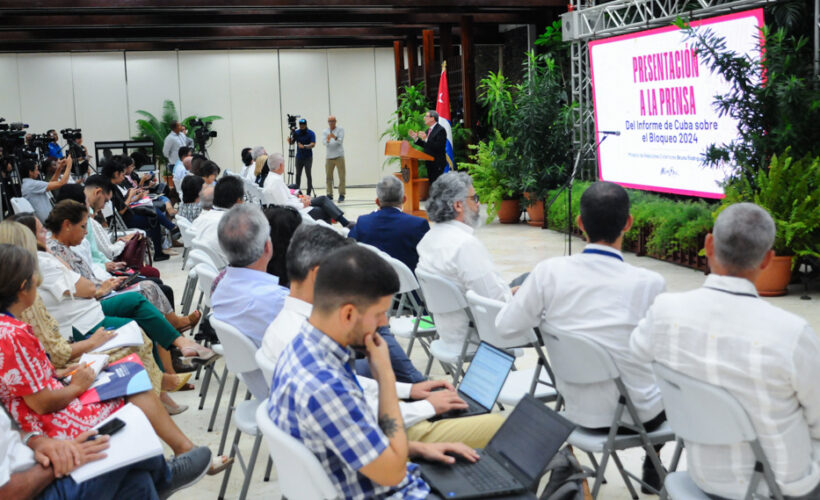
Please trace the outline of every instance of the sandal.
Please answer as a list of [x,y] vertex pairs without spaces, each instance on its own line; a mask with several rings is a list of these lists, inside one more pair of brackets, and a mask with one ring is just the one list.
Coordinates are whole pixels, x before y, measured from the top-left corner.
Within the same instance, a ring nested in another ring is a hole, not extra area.
[[222,455],[213,458],[211,462],[211,466],[207,474],[210,475],[215,475],[220,473],[233,464],[235,458]]
[[187,316],[187,317],[189,324],[189,328],[192,329],[198,324],[202,317],[202,315],[201,311],[197,310],[195,310],[195,311]]
[[193,390],[194,386],[188,383],[192,375],[192,372],[182,374],[176,374],[176,379],[174,383],[172,383],[172,387],[165,389],[168,392],[173,392]]
[[182,359],[194,361],[208,361],[214,359],[219,356],[214,351],[198,344],[193,343],[193,345],[184,346],[179,348],[182,355]]
[[177,415],[182,413],[188,409],[188,405],[177,405],[174,407],[168,404],[163,402],[163,405],[168,413],[172,416]]

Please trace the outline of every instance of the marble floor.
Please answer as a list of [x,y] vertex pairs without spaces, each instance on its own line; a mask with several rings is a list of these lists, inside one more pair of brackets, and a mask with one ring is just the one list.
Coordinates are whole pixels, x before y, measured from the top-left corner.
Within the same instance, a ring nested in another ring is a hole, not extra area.
[[[495,221],[487,225],[482,224],[475,233],[490,251],[498,270],[504,278],[511,280],[522,273],[530,271],[536,263],[544,259],[566,254],[567,240],[563,234],[522,224],[502,225]],[[195,443],[209,446],[216,452],[223,427],[227,393],[218,412],[214,430],[207,433],[207,426],[217,388],[212,385],[203,410],[198,410],[198,390],[173,394],[176,402],[189,405],[187,411],[175,417],[175,421]],[[626,254],[625,258],[627,262],[654,270],[665,277],[668,291],[681,291],[699,287],[704,278],[703,273],[650,258]],[[809,293],[810,300],[801,300],[802,287],[794,287],[789,296],[767,299],[778,306],[800,315],[807,319],[816,331],[820,331],[820,290],[816,285]],[[263,442],[248,494],[248,499],[263,499],[280,498],[275,467],[269,482],[262,481],[268,450]],[[350,219],[374,210],[375,188],[355,188],[348,190],[345,202],[339,205]],[[223,475],[205,478],[196,485],[175,495],[179,499],[217,499]],[[183,291],[186,275],[181,270],[181,256],[174,256],[169,260],[157,264],[164,281],[173,287],[179,300]],[[608,480],[598,497],[604,500],[629,499],[629,494],[614,466],[609,465],[606,476]],[[627,469],[640,474],[644,452],[632,450],[620,454]],[[235,467],[231,475],[225,498],[231,499],[239,497],[243,476],[239,467]],[[253,438],[244,435],[240,442],[240,450],[246,458],[250,454]],[[519,369],[535,365],[535,357],[531,352],[516,362]],[[421,349],[414,349],[411,357],[417,366],[424,366],[425,358]],[[673,446],[665,446],[662,452],[662,459],[667,465],[671,460]],[[574,237],[572,241],[573,254],[582,251],[583,241]],[[434,367],[432,377],[445,378],[441,368]],[[216,372],[221,373],[224,364],[218,360]],[[229,439],[230,443],[235,429],[231,425]],[[232,376],[228,381],[227,388],[232,385]],[[579,457],[583,463],[588,463],[585,457]],[[640,498],[653,498],[642,494]],[[202,381],[196,383],[198,389]]]

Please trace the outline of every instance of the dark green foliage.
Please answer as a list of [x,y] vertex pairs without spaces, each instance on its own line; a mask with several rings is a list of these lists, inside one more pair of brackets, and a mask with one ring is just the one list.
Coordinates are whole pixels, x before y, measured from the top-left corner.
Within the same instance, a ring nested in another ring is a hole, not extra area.
[[504,138],[497,129],[494,140],[481,141],[476,145],[468,146],[474,152],[470,157],[471,162],[459,163],[459,169],[466,169],[472,179],[474,188],[482,203],[487,206],[487,220],[488,224],[495,218],[500,208],[501,201],[505,199],[511,199],[516,192],[514,177],[510,170],[514,166],[514,162],[509,158],[510,146],[512,138]]

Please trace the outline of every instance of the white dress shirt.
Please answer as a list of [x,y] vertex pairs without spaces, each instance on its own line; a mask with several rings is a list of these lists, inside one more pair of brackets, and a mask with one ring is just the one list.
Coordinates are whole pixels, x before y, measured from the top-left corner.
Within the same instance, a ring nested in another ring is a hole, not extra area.
[[206,246],[223,257],[226,263],[227,258],[221,248],[218,239],[218,224],[225,212],[223,208],[215,207],[210,210],[202,212],[192,223],[191,230],[194,235],[193,243]]
[[58,322],[61,335],[67,339],[73,339],[72,326],[84,334],[103,321],[105,317],[100,304],[93,298],[74,298],[73,295],[76,291],[76,283],[82,276],[70,269],[54,256],[46,252],[38,251],[38,262],[42,280],[38,290],[48,311]]
[[5,411],[0,411],[0,488],[9,482],[12,474],[23,472],[36,465],[33,451],[27,446],[23,444],[19,432],[11,429],[11,421]]
[[274,172],[269,172],[264,182],[262,191],[263,199],[263,204],[269,205],[272,204],[283,206],[290,206],[300,211],[305,208],[300,198],[292,194],[286,185],[282,175]]
[[[805,320],[758,298],[754,284],[745,279],[712,274],[706,278],[702,288],[682,293],[671,293],[660,295],[631,336],[631,346],[636,355],[647,362],[655,361],[697,379],[725,388],[739,401],[749,416],[784,496],[803,496],[820,483],[820,391],[817,386],[820,375],[820,340]],[[712,494],[733,499],[743,499],[754,464],[753,453],[748,445],[710,446],[686,442],[688,473],[700,488]]]
[[[510,288],[496,271],[489,253],[482,243],[475,237],[473,227],[458,221],[453,220],[434,224],[417,245],[419,260],[416,268],[452,280],[465,294],[467,290],[472,290],[482,296],[507,302],[511,296]],[[440,338],[450,350],[460,352],[469,330],[469,321],[467,316],[462,310],[457,312],[435,315],[435,322]]]
[[176,133],[172,131],[165,137],[163,145],[163,154],[168,160],[168,164],[172,165],[179,161],[178,151],[181,146],[193,146],[193,139],[182,133]]
[[[584,253],[544,260],[538,264],[509,303],[500,311],[495,323],[499,331],[509,333],[536,326],[547,332],[550,327],[582,336],[604,347],[612,356],[643,423],[657,416],[664,408],[650,363],[636,359],[630,349],[630,334],[658,295],[664,291],[665,283],[660,274],[622,262],[622,253],[608,246],[589,244],[584,251],[601,253]],[[591,384],[569,384],[556,375],[558,391],[565,397],[567,418],[584,427],[593,428],[610,427],[615,414],[619,393],[613,381]]]
[[[299,332],[303,322],[307,320],[312,311],[312,304],[288,295],[285,299],[283,308],[266,330],[262,342],[261,351],[274,363],[278,360],[281,354],[287,346]],[[415,424],[435,416],[435,410],[431,403],[425,400],[408,402],[400,401],[399,405],[405,427],[410,427]],[[378,384],[375,380],[358,375],[359,382],[365,394],[366,401],[374,414],[378,415]],[[399,399],[410,399],[412,384],[396,382],[397,395]]]
[[174,164],[173,171],[173,175],[175,186],[177,190],[181,196],[182,190],[182,183],[185,177],[192,174],[184,167],[183,161],[179,160]]

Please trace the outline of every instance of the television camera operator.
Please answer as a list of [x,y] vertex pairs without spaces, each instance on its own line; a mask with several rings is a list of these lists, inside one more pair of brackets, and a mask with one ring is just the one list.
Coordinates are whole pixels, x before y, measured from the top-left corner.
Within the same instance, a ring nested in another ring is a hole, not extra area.
[[[307,189],[305,193],[309,194],[313,193],[312,176],[311,171],[313,160],[313,149],[316,145],[316,136],[314,132],[308,128],[306,119],[301,117],[298,121],[298,129],[291,127],[291,133],[287,140],[290,145],[296,144],[297,149],[295,158],[296,176],[295,184],[297,189],[301,189],[301,174],[304,169],[307,179]],[[297,117],[288,115],[289,126],[292,119]]]
[[[72,172],[73,176],[77,179],[85,179],[88,174],[88,170],[90,165],[89,160],[89,155],[87,149],[82,142],[82,129],[64,129],[59,132],[67,143],[65,149],[66,155],[72,158],[74,166]],[[51,149],[51,143],[48,148]]]

